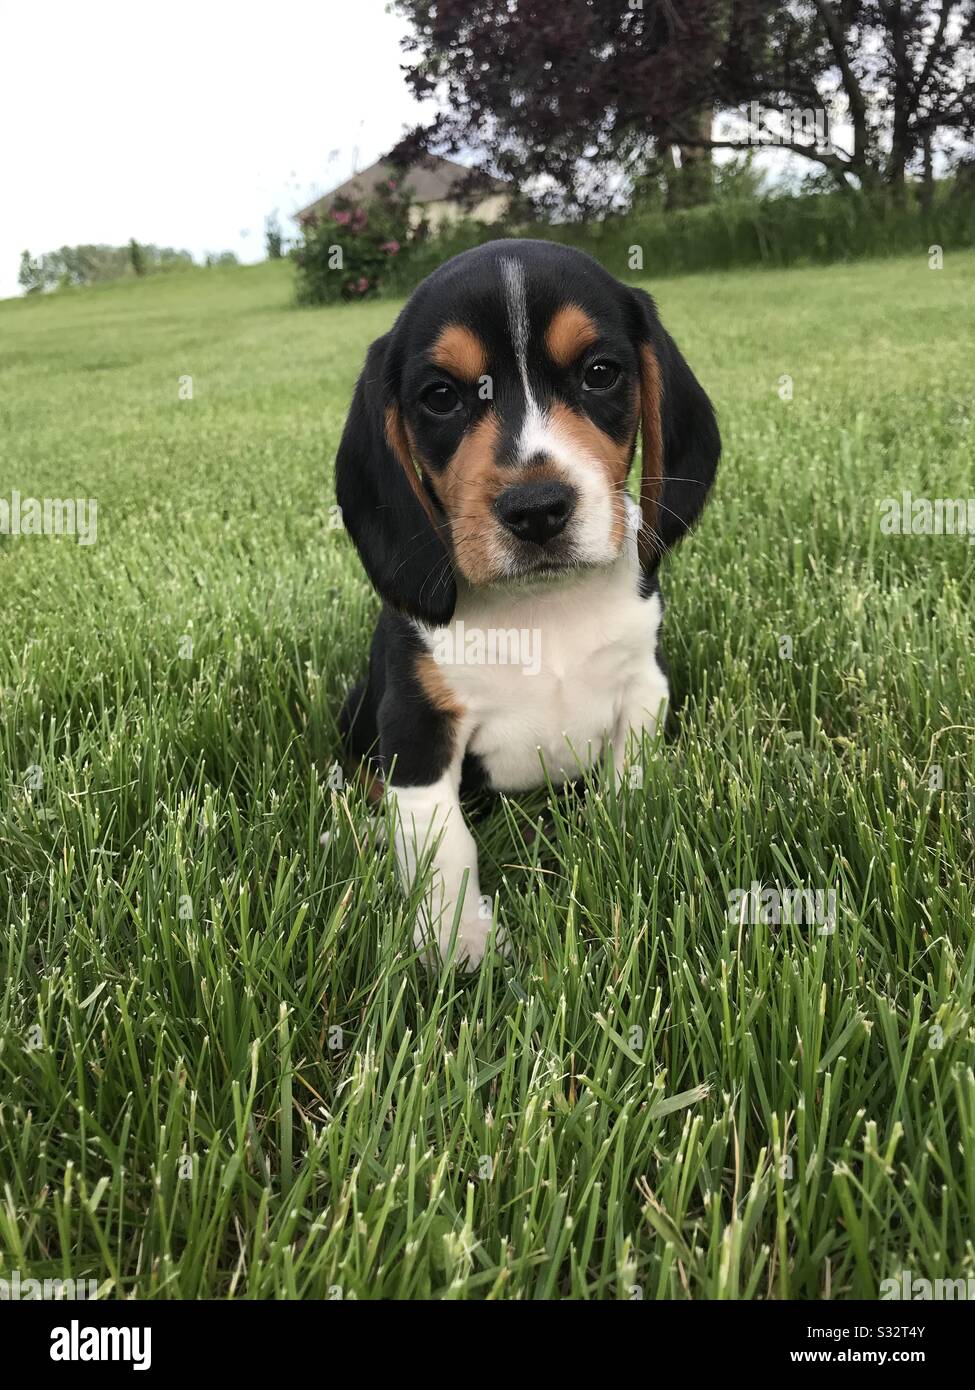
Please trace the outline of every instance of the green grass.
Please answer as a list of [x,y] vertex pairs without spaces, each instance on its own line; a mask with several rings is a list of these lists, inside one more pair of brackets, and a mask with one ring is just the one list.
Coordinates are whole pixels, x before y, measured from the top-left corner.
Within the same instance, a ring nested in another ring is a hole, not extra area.
[[[364,349],[395,312],[390,303],[295,311],[287,265],[174,277],[0,305],[0,495],[97,497],[98,541],[0,537],[0,1252],[0,1276],[96,1278],[107,1296],[574,1298],[873,1298],[883,1278],[975,1276],[975,1093],[973,1033],[975,804],[975,549],[958,537],[884,537],[879,500],[904,488],[931,498],[972,494],[975,253],[948,254],[941,273],[923,255],[857,266],[675,278],[658,287],[663,317],[719,406],[726,453],[718,487],[698,533],[666,567],[666,644],[681,714],[676,737],[645,755],[644,790],[503,799],[477,828],[484,892],[497,892],[513,958],[474,977],[424,975],[410,945],[409,913],[359,790],[330,788],[338,701],[363,662],[376,605],[345,534],[331,526],[330,464]],[[728,893],[755,880],[838,892],[836,930],[728,922]],[[181,375],[193,375],[194,400],[177,399]]]

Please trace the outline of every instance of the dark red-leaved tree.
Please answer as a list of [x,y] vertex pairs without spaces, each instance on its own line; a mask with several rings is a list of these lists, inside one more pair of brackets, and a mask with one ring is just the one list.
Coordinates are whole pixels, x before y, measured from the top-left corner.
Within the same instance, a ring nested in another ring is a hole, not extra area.
[[[669,141],[672,119],[679,116],[696,137],[710,129],[710,73],[721,54],[720,30],[713,20],[714,0],[682,0],[680,6],[645,0],[642,8],[617,0],[591,4],[583,0],[402,0],[399,7],[413,25],[404,47],[416,57],[406,76],[416,96],[437,98],[441,113],[430,129],[413,133],[401,152],[408,156],[424,146],[440,151],[482,150],[497,171],[520,179],[545,173],[568,210],[583,211],[609,204],[631,179],[647,174]],[[696,144],[683,180],[671,178],[671,198],[691,201],[706,194],[707,161],[696,155]]]
[[[749,149],[772,134],[776,143],[817,163],[839,186],[902,189],[907,172],[931,169],[938,148],[962,158],[975,130],[975,0],[590,0],[396,0],[409,22],[407,81],[418,98],[435,97],[441,113],[430,127],[411,132],[400,148],[401,158],[414,158],[420,149],[480,155],[480,164],[519,181],[545,174],[554,197],[567,212],[587,212],[617,203],[650,174],[665,175],[670,203],[703,201],[709,194],[711,150],[718,148]],[[791,112],[830,112],[834,134],[838,106],[842,139],[832,139],[828,117],[797,132]],[[733,111],[739,116],[727,129],[715,125],[714,116]],[[682,151],[679,173],[666,157],[672,146]]]

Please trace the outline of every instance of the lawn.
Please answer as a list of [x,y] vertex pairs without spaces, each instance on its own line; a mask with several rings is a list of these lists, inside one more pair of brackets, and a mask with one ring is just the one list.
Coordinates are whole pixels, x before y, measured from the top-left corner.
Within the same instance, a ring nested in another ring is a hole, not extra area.
[[[377,604],[334,513],[328,473],[366,345],[392,321],[394,303],[296,311],[286,265],[192,273],[0,305],[0,496],[97,498],[97,539],[0,536],[0,1276],[96,1279],[105,1297],[605,1298],[876,1298],[886,1277],[975,1277],[975,887],[975,548],[963,537],[884,534],[883,498],[975,495],[975,254],[949,252],[939,272],[926,256],[849,266],[653,280],[663,319],[718,405],[726,454],[701,528],[665,568],[666,646],[680,718],[673,737],[645,751],[642,787],[502,799],[476,828],[484,892],[495,892],[513,956],[476,976],[425,975],[412,952],[409,915],[365,797],[338,773],[335,718],[343,692],[362,667]],[[729,920],[729,900],[754,882],[835,894],[827,924]]]

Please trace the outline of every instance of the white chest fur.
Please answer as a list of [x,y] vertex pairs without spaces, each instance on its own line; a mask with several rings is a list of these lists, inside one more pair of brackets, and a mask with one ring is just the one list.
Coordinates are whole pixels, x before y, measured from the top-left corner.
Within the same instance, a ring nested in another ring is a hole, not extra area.
[[620,767],[629,730],[652,729],[668,694],[667,682],[654,657],[662,607],[658,595],[639,597],[634,538],[614,565],[529,589],[516,586],[461,593],[451,625],[421,633],[449,690],[465,710],[457,751],[477,754],[494,789],[518,791],[543,783],[546,773],[554,781],[568,780],[601,756],[608,740]]

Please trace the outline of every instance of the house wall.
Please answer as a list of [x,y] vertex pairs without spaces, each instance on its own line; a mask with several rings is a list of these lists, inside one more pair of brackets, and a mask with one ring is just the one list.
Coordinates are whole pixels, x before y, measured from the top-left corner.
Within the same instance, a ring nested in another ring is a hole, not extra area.
[[494,194],[485,198],[474,206],[470,214],[466,214],[463,208],[458,202],[451,200],[439,200],[420,205],[415,203],[410,210],[411,225],[415,226],[424,217],[433,232],[446,225],[456,222],[469,215],[473,219],[490,224],[499,220],[507,210],[509,199],[508,194]]

